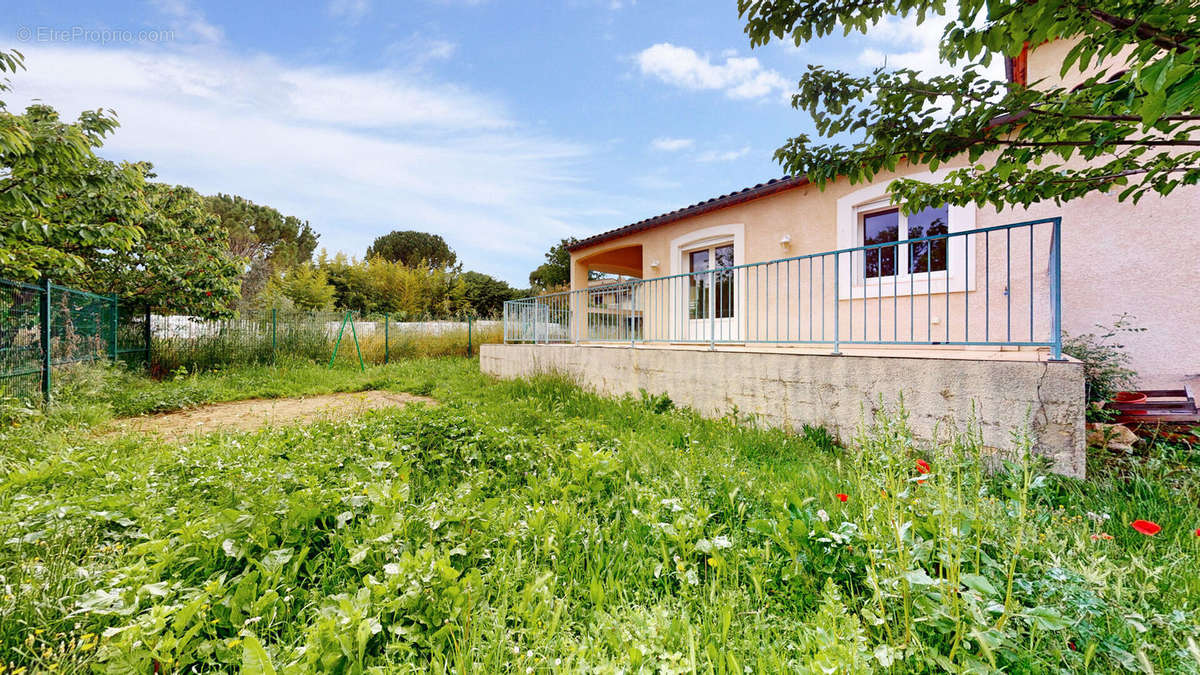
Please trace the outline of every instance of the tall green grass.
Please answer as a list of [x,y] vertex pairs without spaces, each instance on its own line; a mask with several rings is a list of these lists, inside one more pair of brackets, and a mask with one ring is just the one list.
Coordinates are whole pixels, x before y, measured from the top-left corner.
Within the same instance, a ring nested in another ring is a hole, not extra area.
[[[215,433],[176,447],[139,437],[88,438],[84,422],[6,424],[1,432],[0,535],[8,544],[0,555],[0,661],[39,670],[312,672],[423,671],[448,672],[990,672],[1196,672],[1200,559],[1197,455],[1187,444],[1148,448],[1140,457],[1096,456],[1089,483],[1051,476],[1029,458],[989,472],[972,434],[937,446],[912,440],[899,409],[864,421],[863,433],[839,446],[818,428],[791,435],[740,419],[705,420],[659,396],[601,399],[557,378],[496,383],[462,358],[414,360],[371,369],[255,368],[145,382],[103,403],[113,411],[132,412],[245,396],[381,387],[432,394],[442,405],[372,413],[353,420],[235,434]],[[1150,538],[1128,527],[1134,517],[1155,520],[1164,530]]]
[[446,356],[468,356],[469,351],[477,353],[479,344],[503,342],[502,330],[495,326],[467,328],[466,319],[461,320],[461,326],[434,333],[402,328],[396,323],[385,335],[382,322],[375,322],[371,334],[357,335],[349,324],[341,328],[345,314],[329,313],[301,314],[283,312],[273,319],[269,312],[253,312],[239,318],[215,322],[182,325],[173,336],[156,336],[152,341],[150,371],[158,377],[178,371],[203,371],[224,368],[303,361],[328,364],[336,351],[336,362],[347,365],[359,364],[359,354],[366,364],[383,364],[386,360]]

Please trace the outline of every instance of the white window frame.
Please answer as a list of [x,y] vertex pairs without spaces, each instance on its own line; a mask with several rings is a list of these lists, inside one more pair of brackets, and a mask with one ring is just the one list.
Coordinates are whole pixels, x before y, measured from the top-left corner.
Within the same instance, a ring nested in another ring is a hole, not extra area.
[[[961,292],[975,290],[975,236],[968,236],[964,245],[963,237],[947,238],[947,271],[909,273],[905,271],[892,276],[865,278],[865,251],[839,255],[839,294],[842,299],[854,299]],[[898,207],[891,203],[887,189],[889,181],[866,186],[837,200],[837,246],[839,250],[863,247],[862,215]],[[976,229],[976,210],[973,206],[961,207],[950,205],[947,209],[949,233],[960,232]],[[897,247],[897,268],[907,270],[907,218],[900,214]],[[905,177],[928,182],[940,181],[950,170],[944,169],[936,172]]]
[[[690,272],[688,256],[692,251],[732,244],[734,248],[734,267],[745,265],[745,223],[730,223],[692,231],[672,239],[670,243],[670,273],[672,277]],[[689,320],[686,283],[679,283],[683,290],[673,294],[671,312],[671,326],[688,326],[688,321],[706,321],[708,320]],[[735,274],[734,291],[734,316],[718,321],[729,321],[732,325],[733,335],[740,335],[743,319],[741,309],[744,305],[744,284],[738,283]]]

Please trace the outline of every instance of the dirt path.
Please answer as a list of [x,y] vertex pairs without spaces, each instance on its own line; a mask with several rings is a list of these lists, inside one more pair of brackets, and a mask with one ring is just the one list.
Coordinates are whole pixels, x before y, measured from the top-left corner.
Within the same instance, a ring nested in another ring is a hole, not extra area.
[[416,402],[437,405],[434,399],[404,393],[374,390],[362,392],[329,394],[298,398],[260,399],[218,403],[191,409],[151,416],[116,420],[108,429],[109,434],[136,432],[156,434],[167,440],[178,440],[191,435],[220,431],[249,431],[268,426],[281,426],[306,423],[326,419],[342,419],[370,410],[404,406]]

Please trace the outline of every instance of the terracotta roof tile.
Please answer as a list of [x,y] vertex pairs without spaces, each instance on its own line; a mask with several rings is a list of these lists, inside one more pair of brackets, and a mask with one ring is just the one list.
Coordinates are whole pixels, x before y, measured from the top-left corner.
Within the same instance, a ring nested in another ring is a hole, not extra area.
[[707,200],[583,239],[567,249],[574,251],[630,234],[646,230],[680,220],[762,197],[795,187],[807,185],[809,181],[804,176],[785,176]]

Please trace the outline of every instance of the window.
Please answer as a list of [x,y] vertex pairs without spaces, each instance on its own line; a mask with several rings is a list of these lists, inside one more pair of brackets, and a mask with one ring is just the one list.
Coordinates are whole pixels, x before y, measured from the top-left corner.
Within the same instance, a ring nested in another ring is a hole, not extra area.
[[[862,215],[863,231],[863,245],[867,246],[897,241],[899,229],[899,209],[892,209],[885,211]],[[865,250],[865,278],[873,278],[895,276],[896,246]]]
[[689,278],[688,313],[689,320],[715,318],[721,319],[733,317],[734,304],[734,270],[728,269],[734,265],[734,245],[726,244],[692,251],[687,254]]
[[906,217],[896,208],[870,212],[861,214],[862,245],[867,246],[897,242],[897,245],[869,249],[864,252],[863,274],[866,279],[874,279],[899,276],[902,259],[906,261],[906,273],[911,274],[926,272],[945,272],[947,268],[947,243],[945,239],[908,244],[904,241],[949,233],[947,206],[928,208]]

